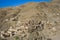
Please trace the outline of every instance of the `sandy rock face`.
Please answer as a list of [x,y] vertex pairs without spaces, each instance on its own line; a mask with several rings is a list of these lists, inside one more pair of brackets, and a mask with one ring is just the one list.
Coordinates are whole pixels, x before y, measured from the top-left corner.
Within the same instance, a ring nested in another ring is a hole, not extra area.
[[31,3],[25,4],[21,6],[14,7],[8,8],[1,8],[0,11],[0,39],[3,40],[59,40],[60,34],[59,35],[60,31],[59,33],[60,29],[60,10],[59,12],[60,8],[60,4],[59,6],[58,4],[54,2],[52,3],[53,2],[49,3],[45,3],[43,2],[41,3]]

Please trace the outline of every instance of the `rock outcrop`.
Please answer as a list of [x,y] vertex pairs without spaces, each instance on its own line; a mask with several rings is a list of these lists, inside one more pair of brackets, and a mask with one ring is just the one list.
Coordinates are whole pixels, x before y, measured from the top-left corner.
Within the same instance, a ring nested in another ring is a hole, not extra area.
[[[59,12],[60,8],[60,5],[56,3],[58,2],[55,1],[53,2],[48,2],[50,3],[46,2],[42,2],[38,3],[33,2],[25,4],[21,6],[6,8],[0,8],[0,40],[54,40],[59,40],[59,38],[57,38],[58,37],[60,37],[60,33],[59,35],[60,32],[59,33],[60,29],[60,10]],[[55,38],[55,36],[56,36],[56,39]],[[57,37],[56,35],[58,35]]]

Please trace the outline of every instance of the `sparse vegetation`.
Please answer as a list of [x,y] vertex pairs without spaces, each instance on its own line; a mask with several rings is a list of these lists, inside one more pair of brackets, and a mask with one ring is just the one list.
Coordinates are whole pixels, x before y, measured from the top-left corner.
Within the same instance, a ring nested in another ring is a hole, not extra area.
[[[1,39],[1,38],[7,38],[7,40],[52,40],[50,37],[53,37],[56,36],[56,31],[58,34],[57,34],[59,37],[60,38],[60,30],[59,30],[60,29],[60,11],[59,10],[60,10],[60,5],[57,5],[57,3],[54,2],[54,3],[51,2],[51,3],[49,2],[50,3],[42,2],[42,3],[28,3],[28,4],[26,4],[20,7],[19,5],[18,7],[13,7],[13,8],[11,7],[11,8],[2,8],[2,9],[0,9],[0,32],[1,32],[1,35],[0,36],[1,36],[0,40],[6,40],[6,39]],[[4,36],[6,36],[4,37]],[[58,30],[57,29],[58,29]],[[5,32],[6,31],[6,32]],[[58,32],[59,32],[59,33]],[[12,39],[11,38],[12,38]],[[59,39],[60,40],[60,39]]]
[[17,36],[15,36],[15,40],[19,40],[21,39]]

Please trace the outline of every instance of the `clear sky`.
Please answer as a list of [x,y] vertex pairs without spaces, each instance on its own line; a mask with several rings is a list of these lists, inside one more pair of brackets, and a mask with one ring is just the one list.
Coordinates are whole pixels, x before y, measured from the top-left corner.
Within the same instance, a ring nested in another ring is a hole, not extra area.
[[0,8],[12,6],[15,6],[24,4],[28,2],[49,2],[51,0],[0,0]]

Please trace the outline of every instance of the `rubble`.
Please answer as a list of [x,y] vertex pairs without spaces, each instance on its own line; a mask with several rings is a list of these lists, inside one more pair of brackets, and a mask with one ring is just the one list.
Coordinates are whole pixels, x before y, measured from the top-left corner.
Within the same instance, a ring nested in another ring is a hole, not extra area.
[[[51,39],[56,40],[55,37],[60,37],[60,14],[59,9],[60,11],[60,7],[57,2],[56,4],[56,1],[54,2],[47,2],[35,3],[35,2],[22,5],[22,6],[13,7],[9,8],[4,8],[0,9],[0,33],[1,31],[0,35],[0,39],[11,40],[53,40]],[[60,39],[57,38],[57,40],[60,40]],[[6,14],[3,14],[4,13]],[[57,35],[59,36],[56,36]]]

